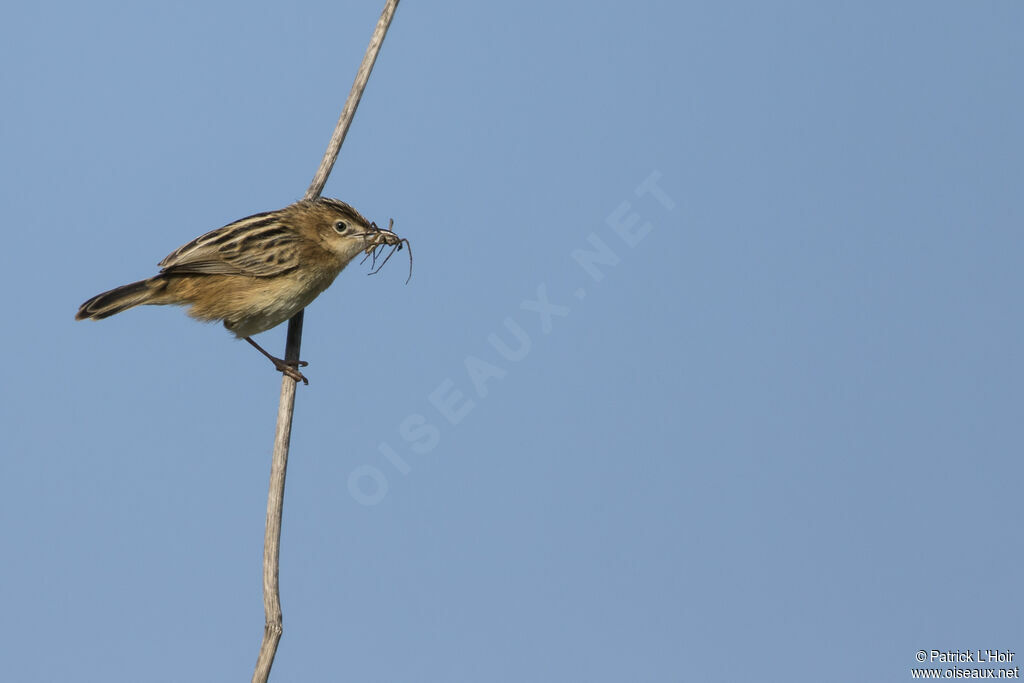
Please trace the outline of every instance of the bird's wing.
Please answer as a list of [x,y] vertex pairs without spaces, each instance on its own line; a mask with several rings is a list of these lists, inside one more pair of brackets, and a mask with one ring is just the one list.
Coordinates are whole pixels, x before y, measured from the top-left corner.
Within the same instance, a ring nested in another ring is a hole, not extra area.
[[205,234],[174,251],[159,263],[164,274],[211,274],[244,275],[263,277],[278,275],[298,267],[299,263],[299,237],[293,229],[280,221],[278,211],[251,216]]

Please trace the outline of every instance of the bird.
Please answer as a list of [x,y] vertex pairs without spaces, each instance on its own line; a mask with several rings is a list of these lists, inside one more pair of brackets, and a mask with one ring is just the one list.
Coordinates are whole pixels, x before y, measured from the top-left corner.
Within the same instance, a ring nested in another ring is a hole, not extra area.
[[160,261],[158,275],[100,293],[81,304],[74,318],[100,320],[140,305],[188,305],[188,315],[202,321],[222,321],[225,328],[254,347],[271,361],[276,369],[296,381],[309,382],[298,368],[308,364],[304,361],[287,361],[273,356],[256,343],[251,336],[274,327],[297,314],[329,286],[354,257],[362,253],[376,257],[377,249],[392,245],[391,254],[409,241],[370,222],[350,205],[337,199],[319,197],[298,201],[282,209],[252,215],[206,233],[185,244]]

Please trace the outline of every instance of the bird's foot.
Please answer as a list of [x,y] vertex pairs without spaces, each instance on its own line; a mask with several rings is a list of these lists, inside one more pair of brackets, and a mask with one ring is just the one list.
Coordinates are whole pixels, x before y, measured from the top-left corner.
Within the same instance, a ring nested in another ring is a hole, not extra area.
[[276,369],[296,382],[301,381],[306,385],[309,384],[308,379],[297,368],[307,366],[307,362],[299,360],[292,361],[284,360],[272,355],[260,346],[250,337],[243,338],[258,351],[272,362]]
[[309,362],[303,361],[288,361],[273,357],[271,359],[276,369],[297,382],[301,381],[306,385],[310,384],[308,380],[297,368],[307,366]]

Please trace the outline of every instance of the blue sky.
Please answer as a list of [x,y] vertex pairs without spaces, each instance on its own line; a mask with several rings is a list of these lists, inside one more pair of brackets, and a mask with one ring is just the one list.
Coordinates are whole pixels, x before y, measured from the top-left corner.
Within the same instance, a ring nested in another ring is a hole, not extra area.
[[[303,350],[311,385],[299,387],[286,498],[281,573],[285,625],[273,681],[560,681],[895,680],[909,677],[918,650],[1024,650],[1021,579],[1022,239],[1024,8],[1018,3],[406,3],[401,5],[327,190],[411,240],[416,265],[410,284],[400,254],[374,278],[354,264],[307,310]],[[161,257],[202,232],[300,198],[315,170],[382,5],[378,3],[41,3],[8,7],[0,33],[0,147],[6,246],[0,253],[7,309],[4,339],[0,528],[5,678],[20,681],[224,681],[250,676],[263,626],[260,573],[266,489],[280,376],[248,346],[169,307],[140,308],[101,322],[74,322],[76,306],[94,293],[153,274]],[[271,351],[283,349],[284,326],[260,336]]]

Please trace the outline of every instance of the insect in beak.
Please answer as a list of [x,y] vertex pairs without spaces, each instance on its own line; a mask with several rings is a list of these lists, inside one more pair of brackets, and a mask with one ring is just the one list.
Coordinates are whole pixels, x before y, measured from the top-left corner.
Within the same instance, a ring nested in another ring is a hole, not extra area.
[[[374,231],[368,238],[368,244],[364,251],[366,255],[361,263],[372,257],[370,275],[378,273],[396,251],[402,250],[403,246],[408,246],[409,264],[409,274],[406,283],[411,279],[412,269],[412,261],[411,246],[408,239],[400,237],[392,231],[393,219],[389,219],[389,226],[387,230],[378,228],[375,223],[370,223]],[[392,247],[379,266],[376,266],[376,261],[381,251],[388,246]]]

